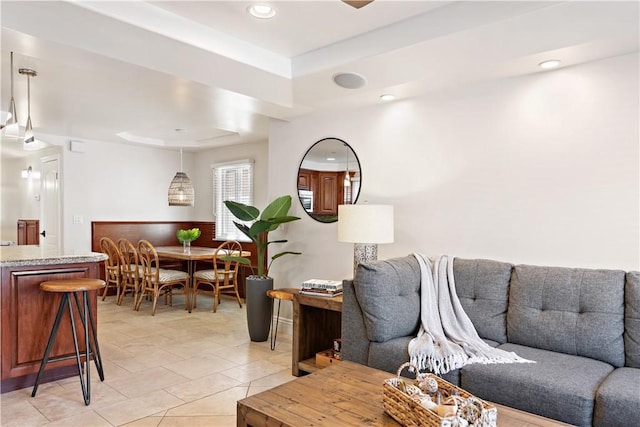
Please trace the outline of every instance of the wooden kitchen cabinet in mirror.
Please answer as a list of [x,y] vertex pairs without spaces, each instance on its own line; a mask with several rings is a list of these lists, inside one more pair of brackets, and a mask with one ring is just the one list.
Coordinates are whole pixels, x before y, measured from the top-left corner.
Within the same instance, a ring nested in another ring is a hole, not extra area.
[[337,221],[338,204],[354,204],[359,196],[361,181],[361,173],[360,164],[356,154],[350,146],[342,140],[337,138],[326,138],[314,143],[305,154],[301,162],[298,173],[297,184],[299,199],[305,211],[315,220],[328,223]]

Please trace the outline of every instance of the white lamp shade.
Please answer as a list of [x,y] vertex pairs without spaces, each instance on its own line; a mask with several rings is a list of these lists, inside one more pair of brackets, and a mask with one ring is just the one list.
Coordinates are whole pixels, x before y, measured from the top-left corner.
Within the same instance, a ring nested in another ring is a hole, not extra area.
[[393,243],[394,239],[394,213],[392,205],[376,205],[359,204],[355,205],[338,205],[338,240],[342,242],[379,244],[388,243]]

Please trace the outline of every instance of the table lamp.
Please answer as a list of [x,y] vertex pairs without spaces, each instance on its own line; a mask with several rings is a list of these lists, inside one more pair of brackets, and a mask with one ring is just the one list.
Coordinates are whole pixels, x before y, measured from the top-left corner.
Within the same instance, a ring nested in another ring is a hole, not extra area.
[[354,276],[358,264],[377,260],[377,244],[389,243],[393,243],[394,239],[394,213],[392,205],[378,205],[359,204],[355,205],[338,205],[338,241],[344,242],[354,243]]

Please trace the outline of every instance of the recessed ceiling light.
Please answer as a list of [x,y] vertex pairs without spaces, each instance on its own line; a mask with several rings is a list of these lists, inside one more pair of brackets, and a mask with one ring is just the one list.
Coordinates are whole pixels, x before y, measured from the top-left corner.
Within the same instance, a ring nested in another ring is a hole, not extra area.
[[560,60],[548,60],[540,63],[539,62],[539,67],[543,69],[550,69],[555,68],[559,66],[561,62]]
[[268,19],[274,17],[276,14],[276,10],[271,6],[267,4],[261,3],[256,4],[252,5],[247,8],[247,12],[251,15],[257,18],[264,19]]
[[395,99],[395,95],[391,94],[384,94],[380,96],[380,99],[383,101],[391,101]]
[[325,160],[329,161],[333,161],[336,159],[333,157],[327,157],[327,159]]

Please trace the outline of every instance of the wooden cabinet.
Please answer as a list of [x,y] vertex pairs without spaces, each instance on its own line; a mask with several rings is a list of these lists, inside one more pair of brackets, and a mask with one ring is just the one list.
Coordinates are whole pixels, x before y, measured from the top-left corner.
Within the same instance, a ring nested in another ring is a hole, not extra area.
[[314,213],[325,215],[337,215],[338,197],[338,178],[336,172],[319,172],[318,177],[319,187],[317,192],[318,208]]
[[311,174],[310,175],[310,180],[311,184],[310,189],[313,191],[314,195],[314,207],[313,205],[314,212],[316,212],[318,207],[317,195],[318,189],[318,173],[316,172]]
[[17,245],[39,245],[39,220],[27,220],[21,219],[17,221]]
[[311,171],[307,170],[300,170],[298,177],[298,189],[301,190],[310,190],[312,189],[311,178]]
[[332,298],[328,298],[306,295],[294,294],[293,303],[293,332],[292,355],[292,375],[297,376],[314,372],[321,368],[316,367],[315,357],[316,353],[324,350],[333,348],[333,340],[341,336],[342,295]]
[[[8,267],[1,268],[0,292],[1,312],[1,356],[0,367],[2,392],[33,386],[56,315],[62,295],[42,292],[39,286],[41,282],[50,280],[76,278],[98,278],[98,262],[93,263],[61,264]],[[71,356],[75,354],[72,332],[69,322],[69,314],[65,311],[50,357]],[[72,357],[67,360],[53,362],[48,364],[43,375],[42,383],[49,381],[77,375],[76,359]],[[97,290],[89,293],[94,317],[97,316]],[[81,333],[78,337],[80,347],[84,349],[84,338]],[[78,312],[74,309],[75,322],[80,323]]]
[[318,215],[337,215],[338,204],[339,205],[344,203],[344,185],[343,183],[345,172],[341,172],[321,171],[305,169],[300,169],[298,177],[298,190],[309,190],[313,192],[313,214]]

